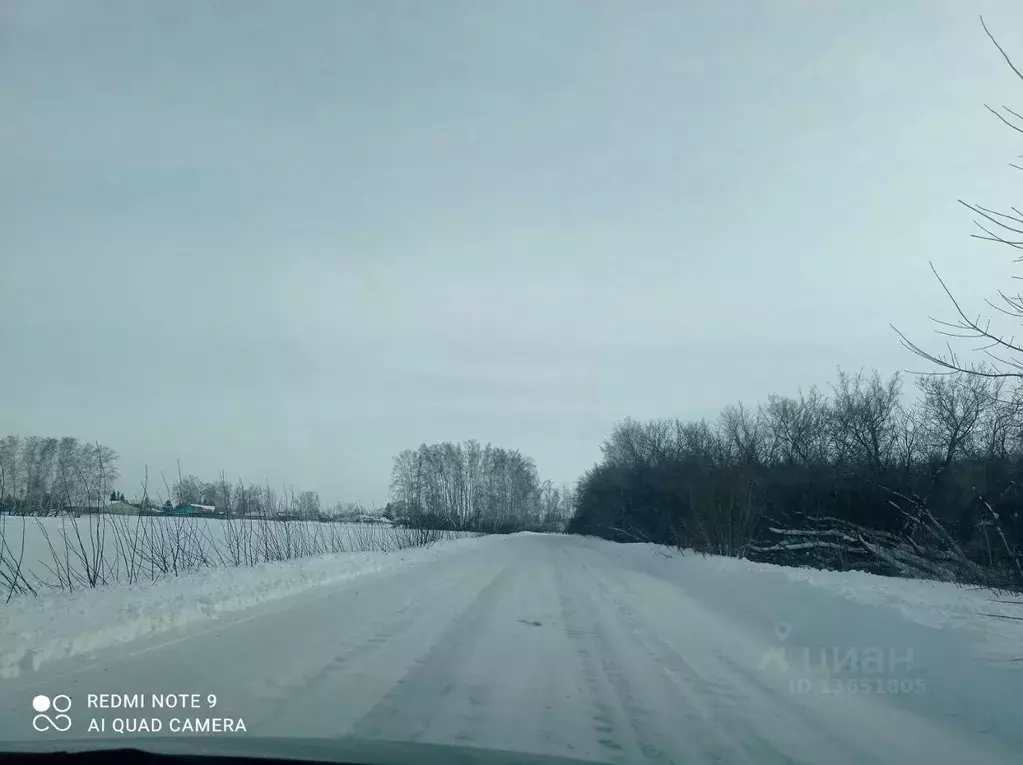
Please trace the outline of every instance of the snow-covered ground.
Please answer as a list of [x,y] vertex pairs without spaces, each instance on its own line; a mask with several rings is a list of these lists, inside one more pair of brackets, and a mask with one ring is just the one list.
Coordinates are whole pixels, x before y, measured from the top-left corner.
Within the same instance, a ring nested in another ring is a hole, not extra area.
[[439,546],[392,552],[366,552],[323,555],[249,567],[224,567],[202,570],[152,583],[104,587],[38,597],[20,597],[7,604],[0,603],[0,679],[38,670],[45,663],[90,653],[198,623],[205,623],[263,604],[322,587],[335,586],[353,578],[400,567],[409,567],[478,543],[474,538],[446,541]]
[[[671,555],[659,548],[556,535],[516,535],[463,540],[405,553],[338,556],[167,580],[154,588],[97,590],[80,599],[23,600],[0,611],[0,653],[20,653],[17,675],[0,681],[0,740],[58,739],[61,734],[33,732],[31,700],[35,694],[67,694],[73,702],[71,738],[125,744],[125,734],[87,731],[91,719],[157,719],[164,735],[180,711],[150,708],[151,693],[215,694],[217,707],[187,714],[244,721],[245,736],[330,738],[339,736],[466,745],[611,762],[763,763],[1017,763],[1023,750],[1023,621],[982,615],[1023,616],[1023,607],[999,602],[1000,596],[939,583],[896,580],[855,573],[813,572],[711,557]],[[143,709],[88,709],[88,694],[145,694]],[[60,645],[41,664],[23,651],[25,645]],[[156,624],[162,632],[126,627],[133,623]]]
[[[677,559],[667,566],[680,581],[699,581],[702,588],[711,589],[726,577],[754,578],[761,589],[771,585],[783,591],[791,590],[783,582],[803,583],[827,592],[829,599],[835,596],[862,604],[894,609],[908,621],[937,629],[953,629],[967,631],[971,654],[1023,669],[1023,598],[976,588],[963,588],[947,582],[893,578],[857,571],[844,572],[786,567],[716,556],[702,556],[688,551],[682,559]],[[776,617],[779,631],[790,625],[780,617]],[[647,544],[652,553],[662,552],[661,548]],[[811,611],[807,616],[820,616]]]
[[[78,588],[90,571],[99,571],[101,581],[112,583],[152,582],[185,572],[221,566],[243,565],[336,552],[390,551],[400,548],[400,536],[409,532],[383,523],[281,522],[246,519],[226,519],[98,514],[78,517],[18,517],[0,514],[0,599],[6,599],[13,572],[19,570],[29,586],[38,591]],[[459,535],[452,533],[442,534],[449,539]]]

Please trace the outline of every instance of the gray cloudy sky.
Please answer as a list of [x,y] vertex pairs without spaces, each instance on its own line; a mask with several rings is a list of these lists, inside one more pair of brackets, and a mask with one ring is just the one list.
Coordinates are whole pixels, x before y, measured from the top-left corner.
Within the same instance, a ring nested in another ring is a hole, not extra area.
[[1023,107],[1023,89],[982,33],[977,12],[1023,62],[1023,6],[1019,2],[778,0],[663,2],[512,0],[505,2],[5,2],[0,7],[0,396],[0,432],[99,439],[120,451],[124,491],[136,489],[144,468],[235,476],[319,489],[323,498],[384,502],[393,454],[421,442],[478,437],[534,456],[542,476],[571,482],[598,458],[600,440],[624,416],[713,416],[726,404],[831,381],[836,367],[922,368],[897,342],[888,322],[930,341],[927,315],[948,313],[926,263],[931,259],[970,305],[1005,285],[1013,270],[1009,254],[970,240],[971,218],[957,196],[995,206],[1015,204],[1017,137],[984,110],[985,103]]

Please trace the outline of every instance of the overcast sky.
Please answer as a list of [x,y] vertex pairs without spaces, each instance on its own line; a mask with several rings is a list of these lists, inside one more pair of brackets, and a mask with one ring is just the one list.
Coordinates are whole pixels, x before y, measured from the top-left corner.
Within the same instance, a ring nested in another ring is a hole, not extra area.
[[1018,176],[1007,166],[1020,152],[1019,136],[998,124],[983,104],[1023,107],[1023,90],[979,27],[979,10],[1005,47],[1023,63],[1023,5],[1018,2],[781,0],[674,2],[511,0],[507,2],[5,2],[0,10],[0,434],[71,436],[107,443],[121,453],[122,489],[132,495],[145,470],[235,476],[318,489],[325,501],[385,502],[392,455],[418,443],[471,438],[519,449],[535,459],[542,477],[572,482],[599,457],[599,443],[622,417],[712,417],[726,404],[833,381],[835,367],[925,368],[898,344],[889,322],[929,342],[928,316],[949,313],[926,263],[931,260],[970,306],[1010,283],[1010,253],[970,240],[972,218],[957,196],[999,208],[1018,203]]

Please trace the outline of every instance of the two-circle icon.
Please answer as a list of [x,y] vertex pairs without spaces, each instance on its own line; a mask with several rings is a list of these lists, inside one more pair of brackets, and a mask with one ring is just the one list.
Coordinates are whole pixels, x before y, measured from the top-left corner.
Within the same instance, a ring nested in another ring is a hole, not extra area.
[[[70,697],[64,694],[59,694],[51,698],[45,695],[36,695],[32,701],[32,707],[37,713],[33,718],[32,725],[37,732],[44,732],[52,729],[58,732],[65,732],[71,729],[71,718],[65,713],[70,710],[72,703]],[[48,714],[51,710],[56,713],[52,717]]]

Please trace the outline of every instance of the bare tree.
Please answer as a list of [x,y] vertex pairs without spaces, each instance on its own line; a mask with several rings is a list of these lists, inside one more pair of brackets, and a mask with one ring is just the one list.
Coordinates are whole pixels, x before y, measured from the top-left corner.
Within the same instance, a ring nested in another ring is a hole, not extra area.
[[831,450],[831,413],[826,399],[815,387],[811,387],[807,394],[800,392],[798,398],[784,397],[772,394],[763,410],[773,454],[784,463],[808,465],[826,460]]
[[995,402],[990,379],[962,373],[946,376],[922,376],[918,382],[923,394],[921,407],[925,415],[926,424],[923,435],[924,443],[929,455],[937,464],[936,476],[945,471],[955,458],[968,451],[984,414]]
[[20,439],[16,436],[6,436],[0,442],[0,505],[13,510],[16,505],[19,474],[19,443]]
[[[934,364],[947,373],[960,373],[990,378],[1023,378],[1023,342],[1017,340],[1015,330],[1002,330],[991,317],[968,312],[931,263],[932,271],[953,308],[952,320],[935,320],[939,333],[947,338],[944,351],[927,351],[893,326],[903,345],[917,355]],[[979,232],[971,236],[976,239],[995,243],[1017,250],[1023,250],[1023,213],[1015,206],[1001,211],[959,199],[958,201],[975,215],[974,223]],[[1023,295],[999,290],[997,299],[984,301],[998,321],[1016,325],[1023,323]],[[997,108],[985,104],[988,111],[1004,125],[1023,135],[1023,115],[1004,105]],[[973,352],[980,352],[984,358],[981,364],[962,359],[952,346],[952,340],[968,340],[974,343]],[[1023,80],[1023,75],[989,30],[981,16],[981,27],[1018,79]],[[1016,170],[1023,170],[1023,166],[1011,164]],[[1023,258],[1016,256],[1016,263]]]
[[297,497],[297,511],[299,516],[304,519],[311,520],[318,519],[320,515],[320,498],[318,492],[309,490],[300,491]]
[[205,485],[203,481],[196,475],[191,474],[183,477],[179,476],[178,480],[174,483],[171,489],[173,500],[177,505],[190,504],[201,504],[204,498],[203,494]]
[[877,474],[892,463],[900,433],[898,418],[899,402],[901,391],[901,378],[898,372],[885,382],[877,371],[867,379],[861,371],[853,376],[839,369],[832,409],[833,425],[836,444],[845,459],[866,465]]
[[720,421],[720,427],[723,440],[723,446],[732,458],[741,464],[749,465],[761,463],[766,455],[765,426],[761,412],[749,410],[741,402],[736,405],[729,405],[723,410]]

